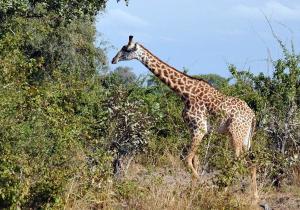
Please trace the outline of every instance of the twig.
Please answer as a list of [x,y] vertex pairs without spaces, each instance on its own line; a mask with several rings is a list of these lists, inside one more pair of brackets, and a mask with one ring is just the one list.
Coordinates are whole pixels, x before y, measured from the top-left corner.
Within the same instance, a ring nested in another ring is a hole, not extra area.
[[68,193],[66,197],[65,202],[66,205],[64,206],[64,210],[66,209],[66,206],[69,198],[72,190],[73,188],[74,182],[76,177],[74,176],[72,179],[72,180]]
[[13,34],[15,37],[15,32],[10,28],[9,29]]
[[[204,163],[208,162],[207,161],[207,158],[210,145],[211,139],[209,134],[208,140],[209,139],[206,149],[205,155],[204,158]],[[203,176],[205,169],[207,164],[204,164],[204,167],[202,169],[201,176]]]

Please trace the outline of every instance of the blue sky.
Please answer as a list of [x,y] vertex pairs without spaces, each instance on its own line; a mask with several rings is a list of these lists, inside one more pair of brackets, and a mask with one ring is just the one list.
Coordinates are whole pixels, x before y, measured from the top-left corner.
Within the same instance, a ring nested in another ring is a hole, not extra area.
[[[115,0],[109,0],[105,13],[99,15],[96,24],[97,31],[102,33],[101,39],[105,39],[111,46],[107,52],[110,60],[120,47],[127,43],[128,35],[134,35],[134,40],[142,44],[157,56],[171,65],[180,70],[186,67],[191,75],[214,73],[227,77],[231,75],[228,70],[228,64],[234,64],[241,69],[250,69],[253,73],[263,72],[269,75],[272,71],[272,67],[267,61],[269,57],[275,59],[281,56],[281,51],[273,36],[265,18],[264,14],[269,18],[277,35],[290,47],[290,41],[294,41],[296,52],[300,51],[300,1],[292,0],[215,0],[211,1],[195,0],[176,1],[172,0],[130,0],[128,8],[123,1],[117,4]],[[118,66],[128,66],[133,68],[136,74],[147,74],[148,70],[137,61],[127,61],[111,66],[112,70]]]

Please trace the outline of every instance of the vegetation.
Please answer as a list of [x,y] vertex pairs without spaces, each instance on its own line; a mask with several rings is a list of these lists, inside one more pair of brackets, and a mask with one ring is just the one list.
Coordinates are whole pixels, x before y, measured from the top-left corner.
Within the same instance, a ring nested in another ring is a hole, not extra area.
[[[204,140],[199,150],[203,176],[208,178],[208,185],[199,183],[195,186],[191,185],[192,180],[182,161],[189,143],[189,133],[181,117],[182,104],[181,99],[154,77],[139,78],[127,67],[118,68],[112,73],[104,74],[108,70],[105,46],[95,47],[95,30],[94,23],[95,15],[105,8],[106,1],[50,1],[7,0],[0,2],[0,182],[0,209],[98,209],[102,208],[157,209],[176,209],[191,208],[214,209],[227,208],[247,208],[252,201],[238,198],[244,193],[242,184],[247,173],[246,163],[234,160],[229,144],[224,136],[211,134]],[[254,139],[253,152],[258,169],[261,194],[267,196],[274,186],[282,191],[289,190],[296,196],[300,196],[300,162],[299,158],[300,142],[300,57],[293,49],[289,50],[279,39],[278,41],[283,51],[283,58],[273,62],[274,69],[272,77],[263,74],[255,75],[248,71],[240,71],[233,65],[229,67],[232,77],[228,79],[215,75],[200,75],[224,93],[244,99],[255,111],[258,119],[256,133]],[[210,179],[212,172],[218,172]]]

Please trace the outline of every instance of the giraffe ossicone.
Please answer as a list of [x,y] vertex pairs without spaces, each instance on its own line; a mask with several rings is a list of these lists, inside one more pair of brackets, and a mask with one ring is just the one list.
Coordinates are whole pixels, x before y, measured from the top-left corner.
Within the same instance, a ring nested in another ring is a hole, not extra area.
[[219,131],[226,134],[230,137],[234,152],[238,158],[243,151],[248,151],[250,147],[255,127],[255,114],[245,102],[237,98],[224,95],[205,81],[201,79],[194,78],[184,73],[177,70],[161,60],[140,44],[132,41],[133,36],[130,35],[128,44],[123,46],[121,50],[116,55],[112,60],[112,63],[115,64],[120,61],[137,59],[157,77],[179,95],[181,96],[184,102],[183,117],[189,128],[192,136],[192,142],[186,159],[187,163],[195,177],[199,177],[196,166],[197,159],[196,154],[197,149],[202,139],[208,131],[208,121],[210,116],[216,116],[220,118],[220,122]]

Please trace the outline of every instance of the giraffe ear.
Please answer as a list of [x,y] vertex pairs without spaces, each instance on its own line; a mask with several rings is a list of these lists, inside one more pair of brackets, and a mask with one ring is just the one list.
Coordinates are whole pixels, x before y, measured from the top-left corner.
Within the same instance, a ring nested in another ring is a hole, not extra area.
[[134,46],[133,50],[137,50],[137,43],[135,43]]
[[130,34],[129,39],[128,45],[129,47],[132,41],[133,37],[132,34],[131,36]]

